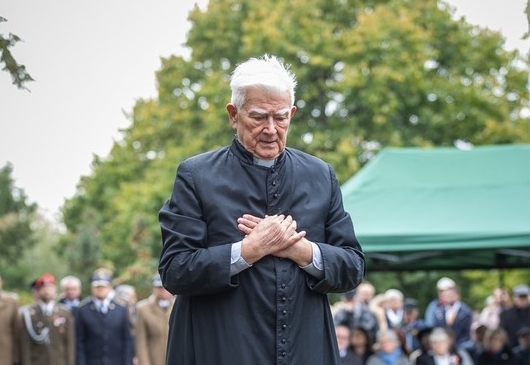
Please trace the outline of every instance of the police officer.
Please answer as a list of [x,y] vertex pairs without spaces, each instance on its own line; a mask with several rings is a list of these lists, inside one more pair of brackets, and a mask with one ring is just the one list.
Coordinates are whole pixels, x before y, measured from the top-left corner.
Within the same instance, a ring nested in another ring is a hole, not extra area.
[[20,343],[22,364],[27,365],[73,365],[75,361],[75,335],[72,315],[69,309],[54,301],[57,290],[54,276],[46,272],[36,280],[33,287],[35,303],[25,307],[21,311],[23,327]]
[[133,364],[134,346],[127,308],[115,299],[112,284],[112,272],[106,268],[99,268],[93,274],[91,280],[91,296],[83,300],[77,310],[75,323],[77,338],[77,365],[129,365]]

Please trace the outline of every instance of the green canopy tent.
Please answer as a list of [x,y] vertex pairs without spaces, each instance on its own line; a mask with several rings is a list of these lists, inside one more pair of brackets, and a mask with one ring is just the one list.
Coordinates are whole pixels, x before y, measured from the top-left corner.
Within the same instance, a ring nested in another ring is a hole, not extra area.
[[500,145],[477,147],[467,150],[452,148],[421,149],[417,148],[385,148],[342,186],[345,208],[352,216],[357,236],[367,257],[367,268],[371,271],[455,270],[462,269],[515,268],[530,268],[530,145]]

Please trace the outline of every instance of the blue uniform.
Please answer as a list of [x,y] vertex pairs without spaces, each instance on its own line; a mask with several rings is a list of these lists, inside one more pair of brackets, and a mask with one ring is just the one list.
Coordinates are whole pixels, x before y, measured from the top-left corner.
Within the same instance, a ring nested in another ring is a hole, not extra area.
[[87,298],[82,302],[77,311],[75,320],[77,343],[77,365],[131,365],[134,354],[134,344],[131,331],[127,308],[113,300],[109,303],[107,313],[103,313],[98,310],[92,298]]

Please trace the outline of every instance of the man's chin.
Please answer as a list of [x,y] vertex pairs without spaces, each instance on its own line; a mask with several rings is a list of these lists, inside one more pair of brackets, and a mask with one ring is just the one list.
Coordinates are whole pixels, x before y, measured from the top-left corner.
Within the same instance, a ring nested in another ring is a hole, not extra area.
[[260,148],[255,151],[258,158],[265,159],[273,159],[277,157],[281,154],[281,152],[277,145],[272,145],[272,143],[269,147],[265,146],[260,146]]

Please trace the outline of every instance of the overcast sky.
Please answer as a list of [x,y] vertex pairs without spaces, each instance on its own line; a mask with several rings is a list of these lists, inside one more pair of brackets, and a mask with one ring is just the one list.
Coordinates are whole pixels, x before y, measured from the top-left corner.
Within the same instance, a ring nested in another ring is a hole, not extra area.
[[[203,9],[208,0],[98,0],[86,1],[64,0],[0,0],[0,15],[9,21],[0,24],[0,33],[6,36],[9,31],[24,39],[11,50],[17,60],[24,65],[36,81],[26,84],[32,92],[16,89],[6,71],[0,71],[0,168],[8,162],[13,163],[15,186],[24,190],[30,202],[36,202],[47,216],[58,218],[57,214],[65,199],[72,197],[80,177],[90,173],[90,164],[94,155],[107,156],[114,140],[121,138],[119,130],[130,125],[125,113],[130,113],[137,99],[156,96],[155,73],[160,67],[160,57],[189,54],[181,46],[185,41],[189,25],[186,19],[189,11],[197,3]],[[457,15],[464,15],[470,23],[501,31],[507,40],[506,48],[528,51],[530,42],[521,39],[528,27],[524,12],[526,0],[449,0],[457,9]]]

